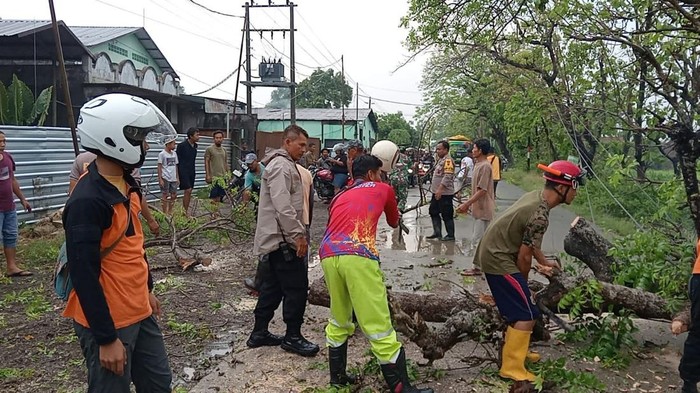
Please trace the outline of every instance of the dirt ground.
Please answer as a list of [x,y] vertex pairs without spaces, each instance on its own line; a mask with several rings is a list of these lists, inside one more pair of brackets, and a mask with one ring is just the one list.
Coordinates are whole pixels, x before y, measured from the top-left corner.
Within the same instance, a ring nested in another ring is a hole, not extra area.
[[[174,376],[174,392],[334,392],[328,389],[327,351],[324,347],[317,357],[304,358],[273,348],[247,349],[245,342],[252,326],[255,301],[241,285],[242,279],[253,274],[252,239],[250,243],[212,251],[213,265],[195,272],[181,272],[171,254],[163,253],[150,257],[158,297],[162,301],[164,313],[160,320]],[[0,392],[82,392],[86,390],[86,373],[82,355],[69,320],[61,317],[62,302],[54,297],[51,287],[52,262],[21,259],[23,266],[31,268],[35,276],[24,278],[0,278],[0,339]],[[593,374],[604,383],[608,392],[677,392],[680,381],[677,375],[678,348],[684,337],[670,338],[665,323],[644,322],[639,336],[640,346],[630,366],[623,370],[608,370],[594,360],[572,360],[573,347],[555,340],[535,345],[545,359],[566,358],[568,368]],[[416,346],[406,342],[408,356],[418,377],[417,384],[431,386],[438,392],[506,392],[508,385],[494,374],[493,349],[465,340],[430,367],[419,366],[424,362]],[[368,342],[359,331],[350,339],[349,366],[363,372],[363,380],[352,392],[383,392],[384,386],[371,359]],[[328,317],[328,309],[309,305],[303,332],[312,341],[323,345],[323,329]],[[317,247],[327,220],[326,205],[318,203],[314,209],[313,248]],[[435,276],[456,274],[456,267],[433,268]],[[277,317],[270,328],[274,333],[284,333],[284,323]],[[320,269],[317,260],[311,262],[311,278],[318,277]],[[568,392],[568,388],[560,387],[552,391]],[[54,248],[59,240],[48,241]]]

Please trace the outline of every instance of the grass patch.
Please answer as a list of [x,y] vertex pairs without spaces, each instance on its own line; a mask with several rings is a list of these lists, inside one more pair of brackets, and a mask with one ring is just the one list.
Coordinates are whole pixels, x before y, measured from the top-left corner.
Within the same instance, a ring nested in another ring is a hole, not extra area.
[[13,291],[5,295],[0,303],[0,307],[6,308],[12,304],[18,303],[25,307],[25,313],[29,319],[36,320],[46,313],[52,310],[52,305],[47,299],[45,294],[43,285],[36,288],[27,289],[19,291]]
[[[589,195],[585,186],[580,189],[578,194],[572,205],[564,207],[581,216],[590,219],[594,219],[596,225],[609,231],[617,235],[623,236],[632,234],[637,232],[637,229],[631,220],[613,216],[598,208],[596,203],[589,204],[589,198],[602,198],[598,196]],[[532,170],[528,172],[520,169],[511,169],[503,174],[503,179],[521,188],[527,192],[542,189],[544,182],[541,171],[536,170]],[[591,207],[593,211],[593,217],[591,217]],[[615,204],[611,200],[609,204]]]
[[55,237],[35,238],[24,238],[20,237],[20,241],[17,248],[17,255],[19,260],[25,267],[30,268],[44,267],[49,266],[51,269],[54,266],[60,247],[64,240],[64,236],[53,236]]
[[35,371],[34,369],[24,368],[0,368],[0,380],[19,379],[26,379],[30,378],[34,375]]

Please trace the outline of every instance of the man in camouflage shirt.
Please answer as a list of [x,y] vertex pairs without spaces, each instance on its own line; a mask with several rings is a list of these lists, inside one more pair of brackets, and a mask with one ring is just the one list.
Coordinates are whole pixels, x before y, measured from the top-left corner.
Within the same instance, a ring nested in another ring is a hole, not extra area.
[[[431,192],[433,193],[429,208],[429,214],[432,220],[433,234],[427,237],[429,239],[439,239],[445,241],[455,241],[455,236],[453,197],[455,192],[454,187],[455,165],[454,161],[449,153],[449,143],[446,141],[439,141],[436,147],[436,151],[438,158],[431,180]],[[442,221],[444,221],[447,234],[442,238]]]
[[412,164],[406,154],[401,153],[393,171],[389,175],[389,181],[395,192],[397,198],[399,211],[405,210],[408,193],[409,177],[409,173],[408,171]]
[[557,261],[547,259],[541,250],[543,236],[548,227],[550,210],[561,203],[570,204],[576,196],[578,186],[583,183],[583,172],[577,165],[567,161],[555,161],[547,167],[540,165],[541,169],[545,170],[545,182],[544,189],[540,191],[533,191],[524,195],[489,225],[476,250],[474,262],[481,267],[500,313],[508,325],[503,348],[500,376],[516,381],[516,385],[529,386],[535,380],[535,376],[525,369],[525,360],[528,355],[528,348],[531,332],[540,313],[533,301],[528,286],[528,278],[533,258],[546,269],[559,268]]

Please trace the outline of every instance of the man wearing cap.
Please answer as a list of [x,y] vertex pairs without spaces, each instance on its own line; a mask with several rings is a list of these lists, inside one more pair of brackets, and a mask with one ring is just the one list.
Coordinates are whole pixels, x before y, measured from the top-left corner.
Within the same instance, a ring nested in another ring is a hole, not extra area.
[[542,239],[548,227],[550,210],[563,203],[571,204],[577,194],[577,189],[583,182],[583,172],[577,165],[567,161],[556,161],[547,166],[538,166],[546,171],[544,189],[530,192],[524,195],[489,225],[476,250],[474,258],[481,267],[500,313],[508,325],[502,352],[502,363],[499,373],[501,377],[515,380],[514,388],[530,386],[536,377],[525,368],[525,360],[528,355],[530,336],[540,312],[533,302],[527,283],[533,257],[545,269],[560,268],[556,260],[548,260],[541,250]]
[[244,161],[248,168],[248,170],[245,175],[244,182],[244,188],[243,201],[248,202],[251,198],[252,193],[259,196],[261,180],[265,167],[262,163],[258,162],[257,157],[254,153],[248,153],[246,156]]
[[177,197],[177,187],[179,183],[178,164],[178,156],[174,151],[176,144],[175,145],[176,136],[169,136],[163,142],[166,148],[158,154],[158,165],[157,167],[159,183],[162,194],[161,198],[163,213],[167,215],[171,214],[173,206]]
[[340,143],[334,146],[335,157],[328,160],[331,165],[330,169],[333,174],[333,183],[336,195],[343,186],[344,186],[347,181],[348,177],[348,165],[347,167],[348,159],[344,152],[344,145]]

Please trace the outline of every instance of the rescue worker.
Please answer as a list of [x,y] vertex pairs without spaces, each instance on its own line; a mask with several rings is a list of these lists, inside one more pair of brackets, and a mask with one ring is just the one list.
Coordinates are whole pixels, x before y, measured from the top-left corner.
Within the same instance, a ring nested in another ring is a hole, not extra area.
[[511,379],[516,382],[512,389],[525,389],[516,391],[528,391],[536,377],[525,368],[525,360],[528,355],[528,348],[532,331],[540,312],[533,302],[527,282],[533,259],[540,265],[550,268],[560,268],[556,261],[547,259],[541,250],[542,239],[548,227],[550,210],[561,204],[571,204],[577,194],[578,187],[584,183],[584,173],[576,164],[561,160],[552,162],[549,166],[539,165],[544,171],[545,184],[544,189],[530,192],[524,195],[500,216],[492,222],[486,231],[476,250],[474,258],[479,264],[484,274],[498,309],[508,326],[502,351],[502,362],[499,373],[501,377]]
[[148,100],[125,94],[106,94],[88,102],[81,108],[78,126],[82,147],[98,156],[77,183],[66,204],[63,215],[68,264],[73,285],[63,315],[71,319],[86,361],[89,392],[130,392],[130,383],[134,383],[137,392],[170,392],[172,376],[162,334],[155,317],[160,315],[160,303],[151,291],[153,284],[143,246],[143,230],[138,216],[141,209],[141,192],[135,180],[129,173],[142,165],[146,155],[145,140],[149,133],[160,134],[154,137],[168,138],[177,134],[163,113]]
[[345,145],[347,158],[347,167],[349,178],[347,185],[351,185],[353,181],[352,172],[352,164],[353,160],[360,156],[364,154],[364,147],[361,141],[357,140],[351,140],[347,141]]
[[[432,220],[433,234],[427,237],[429,239],[439,239],[443,241],[455,241],[454,210],[453,206],[455,163],[449,153],[449,143],[445,140],[438,142],[436,149],[438,160],[431,181],[431,188],[432,196],[429,208],[429,214]],[[442,237],[442,224],[443,220],[446,228],[446,235]]]
[[382,213],[386,214],[387,223],[394,228],[399,227],[400,217],[393,189],[388,184],[381,182],[380,170],[383,166],[381,161],[392,162],[396,158],[386,157],[382,160],[373,155],[364,155],[355,159],[353,167],[354,183],[334,198],[329,208],[329,223],[319,248],[319,253],[325,281],[329,290],[331,318],[325,329],[329,354],[330,383],[335,386],[355,383],[355,377],[347,374],[347,339],[356,330],[352,318],[353,311],[362,330],[369,339],[372,351],[379,361],[383,376],[393,393],[433,393],[432,388],[418,389],[411,385],[407,374],[405,353],[392,326],[387,298],[387,294],[379,264],[379,256],[376,246],[376,235],[377,225]]
[[399,157],[395,169],[388,175],[389,181],[394,190],[397,198],[399,211],[405,210],[408,195],[409,179],[409,171],[411,164],[409,157],[402,153],[399,153]]

